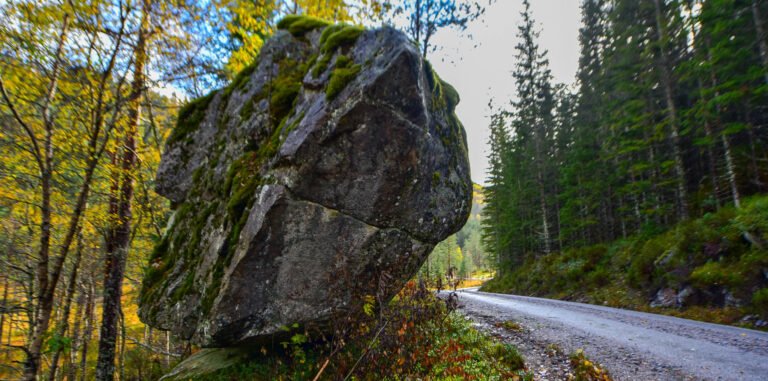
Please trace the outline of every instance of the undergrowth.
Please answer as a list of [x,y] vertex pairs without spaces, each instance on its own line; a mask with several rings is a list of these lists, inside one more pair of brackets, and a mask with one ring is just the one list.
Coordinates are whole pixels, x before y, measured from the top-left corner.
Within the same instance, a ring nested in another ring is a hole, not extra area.
[[312,379],[319,374],[322,380],[350,379],[355,380],[400,380],[413,379],[436,380],[532,380],[532,375],[526,372],[523,360],[515,348],[500,342],[475,329],[469,320],[451,309],[450,305],[423,286],[412,280],[389,304],[377,311],[374,298],[370,296],[352,325],[347,321],[343,329],[336,328],[337,336],[330,338],[304,331],[295,334],[275,347],[255,350],[260,354],[251,360],[205,376],[200,380],[273,380]]
[[[510,271],[486,283],[484,291],[513,293],[551,297],[648,311],[726,324],[737,324],[744,315],[753,314],[768,320],[768,216],[768,196],[758,196],[745,201],[742,209],[726,208],[679,224],[662,233],[641,234],[611,243],[570,249],[541,256],[531,255]],[[649,303],[660,289],[670,289],[677,293],[685,289],[689,294],[673,306],[662,308],[650,308]]]

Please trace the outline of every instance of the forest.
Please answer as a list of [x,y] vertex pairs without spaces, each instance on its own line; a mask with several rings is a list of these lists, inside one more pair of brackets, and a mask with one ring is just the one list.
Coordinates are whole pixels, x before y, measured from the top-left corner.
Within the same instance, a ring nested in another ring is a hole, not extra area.
[[533,16],[528,11],[518,33],[521,41],[515,48],[517,59],[513,73],[517,86],[517,97],[509,107],[501,106],[492,119],[483,242],[501,274],[484,288],[490,290],[552,296],[643,309],[660,289],[694,293],[687,306],[664,305],[668,307],[706,306],[727,309],[721,314],[704,314],[703,319],[734,323],[749,313],[767,316],[765,272],[768,265],[766,198],[768,175],[768,119],[768,42],[766,38],[765,1],[584,1],[579,36],[581,51],[575,90],[553,83],[546,52],[537,45],[538,32]]
[[[575,86],[554,83],[546,50],[539,46],[539,27],[528,0],[524,0],[512,67],[515,97],[491,100],[488,178],[483,185],[470,184],[475,193],[466,226],[437,245],[417,274],[390,304],[366,300],[358,320],[347,325],[350,334],[319,345],[307,333],[298,333],[268,349],[258,349],[268,360],[245,364],[211,379],[318,379],[324,371],[330,380],[388,374],[394,379],[533,379],[516,348],[480,331],[429,290],[478,285],[491,275],[483,290],[576,300],[759,328],[768,318],[768,37],[768,3],[761,0],[586,0],[581,2],[580,56]],[[178,119],[202,121],[194,105],[207,104],[211,90],[233,91],[250,72],[263,44],[280,29],[279,22],[287,16],[304,15],[317,24],[340,23],[369,28],[391,24],[406,34],[425,61],[441,48],[433,39],[440,29],[463,31],[497,1],[417,0],[170,0],[13,0],[0,2],[0,271],[0,378],[32,380],[154,380],[201,349],[188,341],[141,323],[138,316],[139,293],[177,206],[155,192],[158,167],[167,143],[179,137]],[[581,352],[574,352],[569,363],[589,379],[608,377]],[[650,307],[666,291],[674,293],[678,302]]]
[[[424,58],[438,48],[429,42],[439,28],[465,29],[468,21],[479,18],[485,9],[477,3],[402,1],[397,2],[328,0],[210,1],[100,0],[32,1],[21,0],[0,3],[0,125],[0,143],[3,159],[0,163],[0,350],[0,379],[156,379],[193,350],[189,343],[144,325],[137,317],[138,296],[153,248],[160,242],[173,206],[155,192],[155,177],[166,139],[172,138],[179,110],[188,101],[228,84],[257,57],[261,46],[277,29],[278,21],[286,15],[300,14],[339,23],[375,26],[401,20],[402,29],[417,42]],[[479,213],[475,210],[473,227],[460,239],[471,243],[475,261],[471,268],[486,267],[479,242]],[[467,254],[462,272],[468,272],[471,257]],[[433,271],[447,271],[442,264]]]

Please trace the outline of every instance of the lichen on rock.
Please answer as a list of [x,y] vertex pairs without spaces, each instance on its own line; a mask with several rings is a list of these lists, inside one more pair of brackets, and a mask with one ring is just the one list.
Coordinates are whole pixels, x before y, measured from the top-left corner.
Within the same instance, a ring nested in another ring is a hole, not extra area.
[[367,30],[347,25],[331,25],[314,18],[292,17],[280,21],[277,33],[264,44],[258,59],[225,88],[190,103],[180,111],[178,126],[169,137],[157,176],[157,192],[171,200],[175,209],[165,234],[151,256],[140,294],[140,318],[151,326],[171,331],[202,346],[223,347],[252,342],[279,332],[281,327],[297,323],[322,329],[331,320],[360,305],[362,296],[375,294],[391,298],[418,269],[435,244],[460,229],[468,217],[472,192],[464,130],[454,113],[459,94],[439,78],[404,34],[391,28]]

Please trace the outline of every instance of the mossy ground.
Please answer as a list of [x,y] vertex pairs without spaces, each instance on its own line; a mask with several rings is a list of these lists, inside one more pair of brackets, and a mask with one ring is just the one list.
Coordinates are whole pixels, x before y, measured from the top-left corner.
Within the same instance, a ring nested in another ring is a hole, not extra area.
[[[664,232],[650,232],[608,244],[585,247],[525,259],[521,265],[487,283],[482,290],[552,297],[641,310],[728,324],[737,324],[745,314],[757,314],[764,319],[768,318],[768,283],[765,275],[768,270],[768,247],[761,246],[760,242],[768,242],[768,196],[756,196],[744,202],[742,209],[724,208],[715,213],[709,213],[700,218],[681,223]],[[671,288],[679,291],[688,285],[705,297],[696,303],[682,308],[650,308],[649,302],[660,288]],[[743,302],[743,307],[723,306],[722,296],[725,290]],[[748,233],[753,242],[746,238]]]

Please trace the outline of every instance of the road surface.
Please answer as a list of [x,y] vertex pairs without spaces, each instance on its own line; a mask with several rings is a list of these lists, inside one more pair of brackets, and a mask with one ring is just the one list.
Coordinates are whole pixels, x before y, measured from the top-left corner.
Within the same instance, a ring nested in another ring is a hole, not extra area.
[[[585,304],[538,298],[480,292],[475,289],[458,290],[459,302],[464,313],[478,322],[493,327],[494,323],[512,320],[520,324],[522,329],[509,335],[525,355],[534,357],[533,369],[541,360],[542,347],[557,349],[566,354],[582,347],[588,356],[608,369],[616,380],[768,380],[768,333],[653,314]],[[554,373],[547,376],[545,366],[541,365],[545,376],[537,372],[537,379],[559,379]]]

